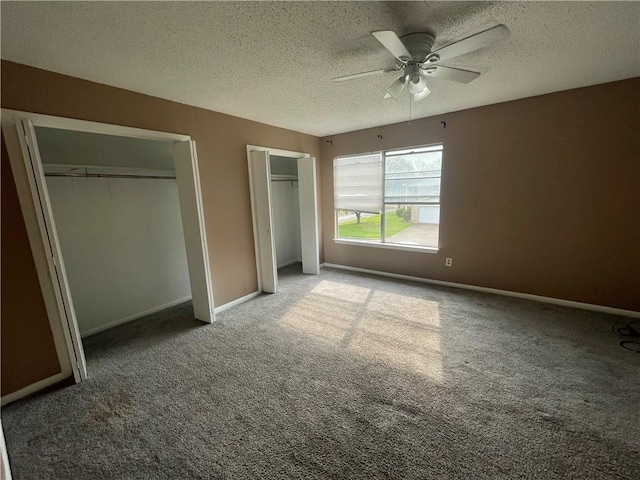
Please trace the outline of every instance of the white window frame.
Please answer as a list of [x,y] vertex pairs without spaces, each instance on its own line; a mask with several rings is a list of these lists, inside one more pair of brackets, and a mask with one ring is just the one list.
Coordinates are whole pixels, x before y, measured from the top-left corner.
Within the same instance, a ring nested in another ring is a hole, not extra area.
[[[379,241],[356,239],[345,239],[338,236],[339,228],[335,205],[333,209],[334,223],[334,235],[333,242],[339,244],[368,247],[435,254],[439,252],[440,236],[440,220],[438,223],[438,246],[425,246],[407,245],[396,243],[385,242],[385,231],[386,208],[387,202],[385,202],[386,158],[387,152],[410,151],[425,148],[441,146],[444,157],[444,143],[438,142],[438,143],[384,150],[338,156],[334,158],[333,171],[335,176],[335,161],[341,158],[363,155],[381,154],[382,158],[382,178],[381,182],[382,206]],[[411,205],[411,203],[401,202],[397,204],[407,205]],[[440,187],[442,184],[442,172],[440,178]],[[441,201],[436,204],[441,207]],[[335,188],[335,177],[334,178],[334,190]],[[428,203],[434,206],[435,203]]]

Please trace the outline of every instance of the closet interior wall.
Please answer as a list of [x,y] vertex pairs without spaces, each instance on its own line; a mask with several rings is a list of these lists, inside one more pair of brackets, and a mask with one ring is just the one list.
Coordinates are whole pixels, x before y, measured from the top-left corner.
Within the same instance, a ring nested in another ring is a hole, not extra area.
[[191,294],[171,142],[138,139],[46,128],[35,128],[42,159],[46,181],[79,328],[82,336],[86,336],[189,299]]
[[270,155],[271,184],[273,223],[276,251],[277,267],[279,268],[302,261],[298,180],[297,159],[293,158]]

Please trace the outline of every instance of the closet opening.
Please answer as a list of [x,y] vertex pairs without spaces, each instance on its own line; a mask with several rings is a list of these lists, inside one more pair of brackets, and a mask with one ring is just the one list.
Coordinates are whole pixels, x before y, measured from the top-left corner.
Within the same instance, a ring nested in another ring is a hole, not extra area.
[[179,201],[172,142],[132,138],[43,127],[34,127],[48,192],[80,335],[84,338],[127,322],[191,300],[191,292]]
[[302,274],[319,274],[319,242],[317,188],[315,159],[308,154],[247,145],[252,214],[256,255],[256,266],[259,291],[267,293],[277,293],[278,271],[294,274],[296,269]]
[[[189,136],[2,109],[2,129],[31,249],[61,369],[60,373],[38,382],[37,388],[44,388],[72,375],[77,383],[88,378],[82,338],[191,299],[192,314],[185,317],[210,323],[216,320],[195,142]],[[12,400],[36,391],[26,389],[15,394]]]
[[298,172],[297,159],[289,157],[274,155],[269,155],[273,219],[273,227],[278,275],[280,276],[285,268],[288,275],[297,273],[302,274],[302,263],[300,217]]

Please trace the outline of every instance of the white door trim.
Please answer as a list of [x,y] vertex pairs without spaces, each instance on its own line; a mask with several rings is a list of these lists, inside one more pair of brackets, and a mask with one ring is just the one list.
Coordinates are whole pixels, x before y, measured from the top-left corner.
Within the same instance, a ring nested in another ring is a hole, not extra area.
[[281,156],[295,158],[295,159],[309,157],[312,156],[309,153],[297,152],[267,147],[252,145],[247,145],[247,154],[249,155],[251,151],[267,151],[271,155]]
[[45,127],[76,131],[87,133],[93,133],[128,137],[151,140],[176,141],[192,140],[189,135],[180,134],[156,131],[90,121],[67,118],[29,112],[6,109],[2,109],[3,120],[5,116],[13,118],[28,118],[35,127]]
[[[190,141],[190,136],[94,122],[12,110],[2,109],[2,128],[5,138],[9,157],[32,252],[61,368],[61,375],[68,376],[73,372],[76,382],[81,381],[80,369],[76,362],[74,353],[82,344],[74,341],[66,321],[59,312],[64,311],[60,301],[60,285],[51,279],[49,262],[51,255],[46,255],[48,251],[45,214],[39,203],[38,193],[34,191],[32,178],[35,172],[28,172],[31,167],[31,158],[22,153],[26,146],[24,130],[17,129],[25,119],[35,127],[44,127],[145,139],[177,142]],[[202,206],[199,205],[198,212],[202,225],[204,225]],[[206,232],[201,231],[201,240],[206,243]],[[213,299],[210,281],[207,290]],[[194,181],[200,186],[196,171]],[[214,309],[212,304],[212,319]]]

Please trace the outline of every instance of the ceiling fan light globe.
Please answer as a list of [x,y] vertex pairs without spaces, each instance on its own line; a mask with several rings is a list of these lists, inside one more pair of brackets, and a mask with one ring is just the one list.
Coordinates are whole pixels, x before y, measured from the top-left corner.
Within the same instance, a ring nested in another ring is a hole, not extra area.
[[391,85],[387,88],[386,92],[394,98],[399,98],[405,87],[406,82],[404,77],[400,77]]
[[429,88],[425,85],[422,91],[419,92],[411,95],[414,102],[416,102],[421,100],[427,97],[431,92]]
[[418,94],[422,92],[426,87],[426,81],[420,74],[412,75],[408,84],[408,91],[412,94]]

